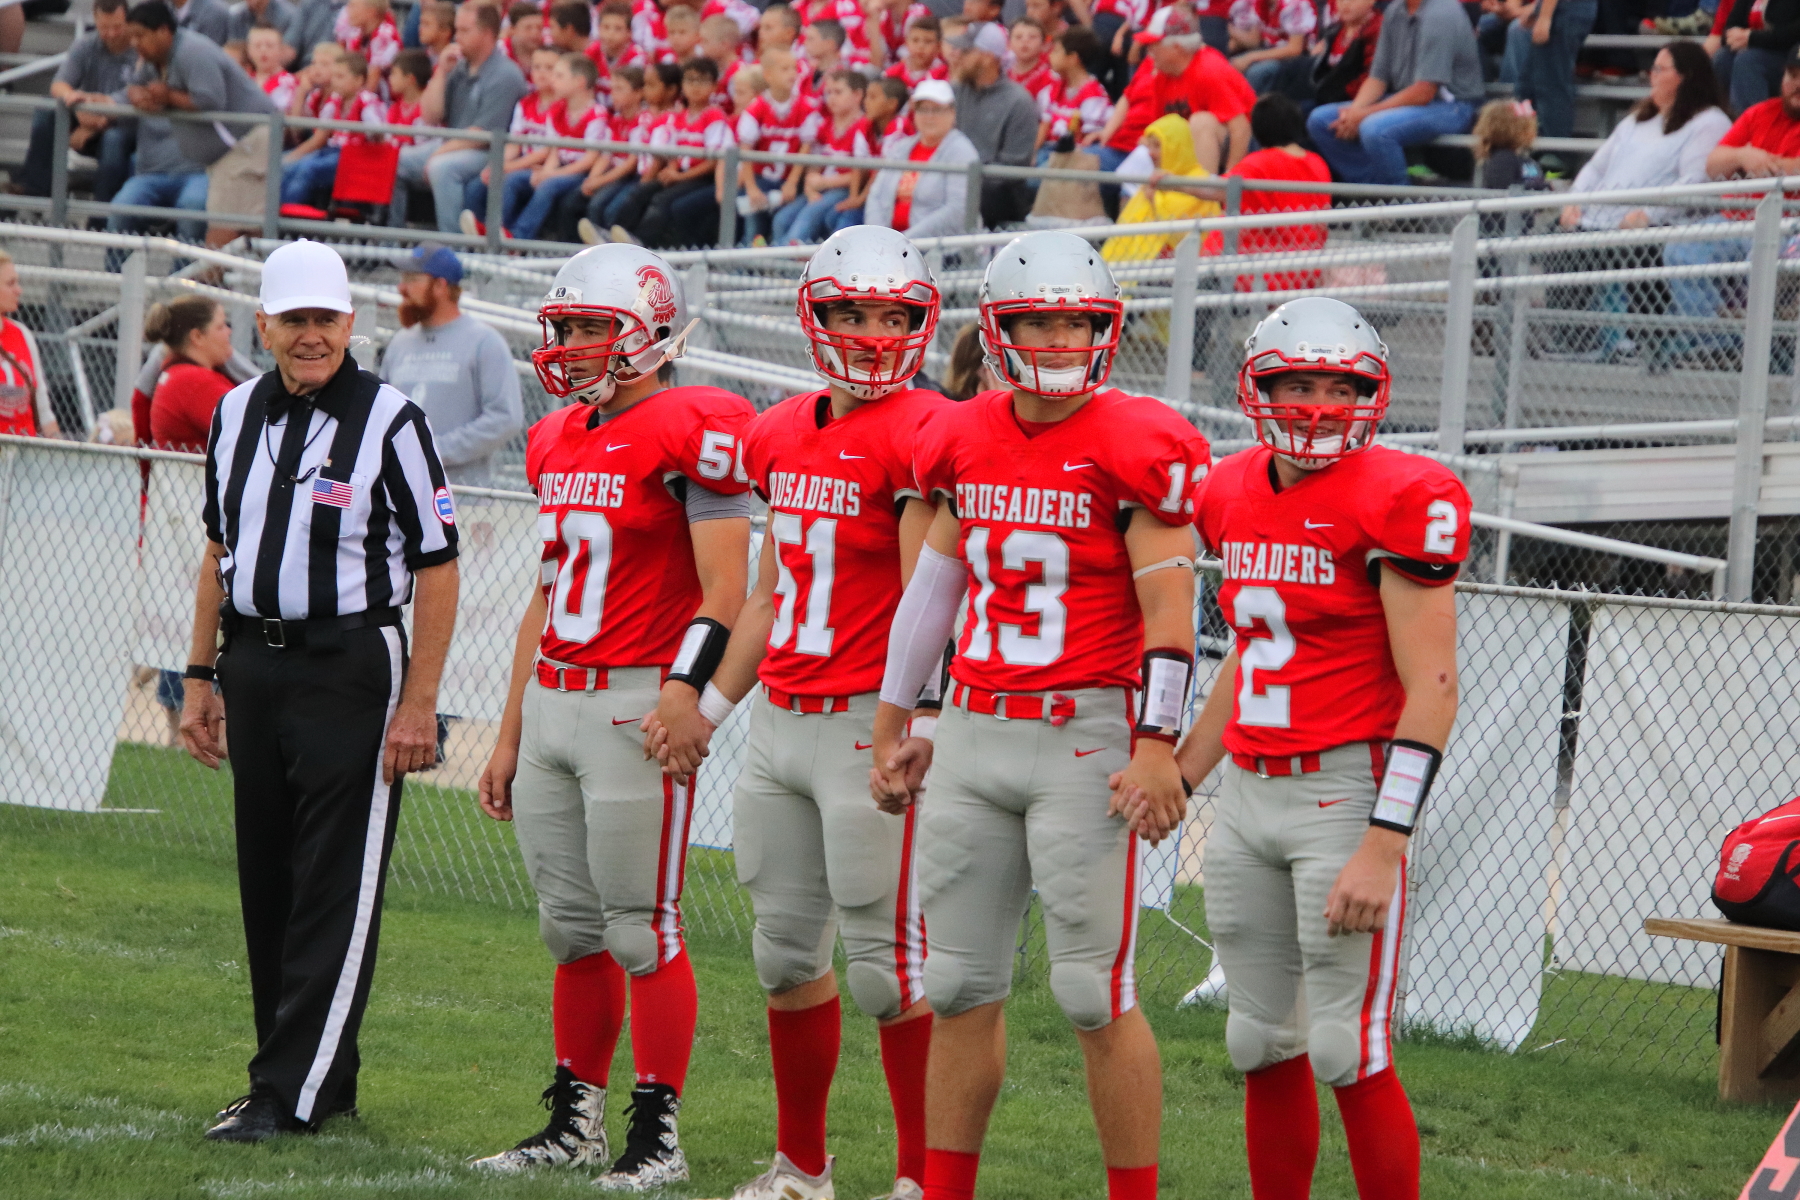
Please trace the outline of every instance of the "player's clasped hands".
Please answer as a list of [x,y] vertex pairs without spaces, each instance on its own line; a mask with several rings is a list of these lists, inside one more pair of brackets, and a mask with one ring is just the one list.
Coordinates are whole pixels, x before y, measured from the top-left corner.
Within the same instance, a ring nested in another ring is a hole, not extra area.
[[918,737],[905,737],[888,752],[878,742],[874,756],[876,765],[870,771],[871,794],[881,811],[898,815],[923,797],[924,779],[931,764],[934,742],[930,739]]
[[665,773],[681,785],[687,783],[710,752],[710,738],[717,728],[702,716],[695,707],[663,703],[644,717],[639,727],[644,734],[644,758],[657,760]]
[[1112,791],[1107,815],[1122,815],[1131,830],[1154,846],[1169,836],[1179,825],[1185,814],[1186,798],[1178,767],[1171,756],[1166,761],[1134,759],[1124,771],[1114,772],[1107,782]]

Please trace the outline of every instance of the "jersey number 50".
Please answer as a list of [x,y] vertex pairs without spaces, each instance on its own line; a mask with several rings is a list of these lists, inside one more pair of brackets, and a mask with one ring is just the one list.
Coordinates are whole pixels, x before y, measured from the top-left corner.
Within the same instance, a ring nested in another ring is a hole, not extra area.
[[612,549],[611,527],[603,514],[597,511],[573,510],[564,513],[559,524],[553,514],[539,515],[539,535],[546,543],[561,543],[555,559],[542,563],[543,583],[553,584],[549,607],[549,627],[559,640],[580,645],[592,641],[599,633]]

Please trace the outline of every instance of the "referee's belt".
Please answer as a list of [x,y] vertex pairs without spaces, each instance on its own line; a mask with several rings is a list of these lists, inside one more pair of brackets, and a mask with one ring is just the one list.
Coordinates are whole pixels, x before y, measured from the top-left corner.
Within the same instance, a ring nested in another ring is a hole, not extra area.
[[764,692],[770,703],[776,707],[799,715],[849,712],[851,699],[847,696],[808,696],[793,694],[764,685]]
[[1001,720],[1047,720],[1052,726],[1061,726],[1076,714],[1076,700],[1067,694],[1008,693],[988,691],[958,683],[953,690],[951,700],[953,705],[974,713],[992,715]]
[[343,632],[370,627],[399,627],[403,622],[399,607],[384,607],[341,616],[298,619],[257,618],[245,615],[228,606],[221,611],[221,625],[229,641],[241,636],[259,640],[271,648],[286,649],[309,647],[316,649],[335,649],[341,647]]

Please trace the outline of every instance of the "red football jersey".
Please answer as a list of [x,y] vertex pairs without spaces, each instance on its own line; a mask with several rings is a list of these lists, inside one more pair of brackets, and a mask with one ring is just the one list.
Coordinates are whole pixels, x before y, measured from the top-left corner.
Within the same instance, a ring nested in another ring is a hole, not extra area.
[[[1375,563],[1384,556],[1419,583],[1447,584],[1468,551],[1470,499],[1463,485],[1443,464],[1379,446],[1353,454],[1276,493],[1270,481],[1271,450],[1260,445],[1220,461],[1198,492],[1196,522],[1204,543],[1225,562],[1219,605],[1236,632],[1240,682],[1223,742],[1231,753],[1280,758],[1392,737],[1405,697],[1393,663]],[[1421,574],[1407,563],[1429,564],[1437,578]]]
[[898,535],[901,500],[919,494],[911,471],[916,434],[926,421],[952,403],[934,391],[910,389],[867,403],[820,428],[818,418],[824,390],[792,397],[761,414],[743,435],[743,465],[758,493],[770,502],[769,533],[777,544],[776,619],[758,678],[773,688],[801,695],[842,696],[878,690],[883,676],[890,625],[902,591]]
[[552,412],[528,432],[527,475],[541,502],[537,528],[542,539],[540,581],[549,602],[549,618],[539,646],[544,658],[582,667],[624,667],[670,664],[702,598],[684,504],[677,494],[677,478],[726,496],[749,490],[736,459],[738,438],[755,413],[746,399],[716,388],[696,386],[662,390],[590,430],[591,407],[577,404]]
[[1010,390],[986,392],[943,412],[919,434],[914,471],[922,496],[953,498],[960,521],[959,552],[969,569],[968,609],[951,672],[960,682],[993,691],[1022,692],[1138,685],[1144,632],[1122,528],[1131,508],[1143,507],[1172,527],[1192,521],[1194,484],[1209,470],[1210,452],[1205,437],[1161,401],[1103,388],[1074,415],[1030,438],[1014,415]]

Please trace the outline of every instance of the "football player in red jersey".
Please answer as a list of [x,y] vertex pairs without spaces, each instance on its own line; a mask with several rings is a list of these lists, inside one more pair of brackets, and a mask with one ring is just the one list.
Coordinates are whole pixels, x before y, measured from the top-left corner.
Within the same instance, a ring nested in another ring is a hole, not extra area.
[[924,932],[913,877],[916,813],[884,814],[868,795],[868,755],[892,616],[936,510],[913,485],[913,447],[920,426],[951,403],[940,394],[910,387],[937,327],[940,296],[922,256],[902,234],[879,226],[853,226],[821,244],[802,275],[797,307],[816,367],[831,386],[793,397],[760,414],[743,436],[743,465],[771,511],[755,590],[736,624],[723,662],[701,698],[697,729],[674,728],[664,757],[677,775],[694,769],[712,731],[760,679],[763,695],[753,703],[748,760],[737,786],[733,827],[737,865],[755,907],[754,955],[760,981],[769,993],[769,1031],[778,1107],[777,1147],[770,1169],[735,1192],[734,1200],[831,1200],[833,1160],[826,1154],[826,1110],[841,1038],[838,983],[832,966],[835,932],[843,935],[850,997],[880,1025],[881,1052],[896,1120],[897,1164],[890,1200],[918,1200],[925,1172],[925,1072],[932,1022],[921,976]]
[[1246,1139],[1255,1200],[1300,1200],[1309,1195],[1320,1133],[1314,1078],[1335,1088],[1358,1189],[1364,1200],[1414,1200],[1419,1194],[1419,1140],[1410,1105],[1392,1066],[1390,1022],[1404,910],[1406,849],[1454,721],[1457,693],[1454,579],[1468,548],[1470,498],[1450,471],[1434,461],[1370,444],[1390,396],[1386,346],[1356,310],[1336,300],[1309,297],[1282,305],[1261,322],[1248,343],[1238,397],[1262,444],[1219,462],[1196,496],[1202,541],[1225,562],[1219,601],[1237,640],[1178,759],[1186,780],[1200,781],[1225,758],[1223,791],[1206,849],[1206,914],[1229,993],[1227,1044],[1232,1063],[1246,1074]]
[[675,1128],[697,1015],[695,985],[679,919],[692,781],[676,783],[644,756],[640,728],[653,711],[672,724],[692,710],[722,653],[747,588],[749,488],[736,466],[738,438],[754,413],[747,400],[712,387],[666,387],[670,362],[680,354],[688,326],[672,268],[649,250],[617,244],[586,249],[562,267],[540,309],[546,344],[533,357],[547,391],[575,400],[530,429],[526,472],[540,499],[541,568],[520,626],[498,746],[480,781],[480,805],[493,818],[512,821],[539,903],[542,938],[558,964],[552,996],[557,1075],[544,1095],[553,1115],[544,1131],[476,1165],[508,1173],[542,1164],[605,1165],[604,1090],[629,991],[635,1076],[625,1150],[597,1182],[609,1190],[644,1191],[689,1177]]
[[989,367],[1011,385],[943,411],[920,433],[914,455],[918,490],[940,506],[894,620],[875,730],[872,790],[883,804],[903,808],[917,796],[929,745],[901,735],[967,593],[967,612],[940,718],[929,800],[920,815],[919,884],[927,928],[926,995],[936,1015],[928,1072],[926,1200],[969,1200],[987,1123],[1005,1071],[1002,1005],[1009,991],[1018,926],[1033,887],[1042,898],[1054,996],[1078,1032],[1112,1200],[1148,1200],[1156,1194],[1161,1092],[1157,1045],[1136,1003],[1133,972],[1140,840],[1121,813],[1108,807],[1108,775],[1121,770],[1165,830],[1177,823],[1185,800],[1172,753],[1192,671],[1192,489],[1210,465],[1207,443],[1191,425],[1161,402],[1104,388],[1123,322],[1119,290],[1096,248],[1069,232],[1034,232],[1009,242],[987,269],[980,305],[982,341]]

